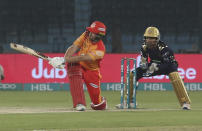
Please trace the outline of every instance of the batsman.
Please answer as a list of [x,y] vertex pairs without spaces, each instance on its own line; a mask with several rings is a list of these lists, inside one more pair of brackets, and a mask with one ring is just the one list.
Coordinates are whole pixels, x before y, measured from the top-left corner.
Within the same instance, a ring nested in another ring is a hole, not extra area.
[[56,57],[52,58],[49,62],[53,67],[58,68],[64,68],[63,63],[67,63],[67,69],[69,80],[70,86],[70,90],[72,97],[73,103],[73,107],[78,111],[84,111],[86,108],[86,104],[85,97],[83,89],[83,80],[86,85],[92,103],[91,104],[91,108],[95,110],[105,110],[107,106],[107,103],[105,98],[101,96],[100,82],[101,78],[100,70],[101,62],[105,54],[105,48],[104,44],[102,40],[106,33],[106,27],[102,22],[96,21],[92,23],[90,27],[87,27],[85,32],[75,40],[71,46],[67,49],[64,57]]
[[[183,82],[178,72],[178,63],[175,59],[173,51],[163,42],[160,39],[160,34],[158,28],[154,27],[148,27],[145,32],[144,35],[144,41],[141,48],[141,60],[140,65],[141,66],[136,69],[137,77],[137,81],[143,77],[148,77],[158,75],[168,75],[180,104],[182,108],[182,109],[189,110],[191,109],[190,104],[191,102]],[[150,61],[148,61],[148,58],[150,58]]]

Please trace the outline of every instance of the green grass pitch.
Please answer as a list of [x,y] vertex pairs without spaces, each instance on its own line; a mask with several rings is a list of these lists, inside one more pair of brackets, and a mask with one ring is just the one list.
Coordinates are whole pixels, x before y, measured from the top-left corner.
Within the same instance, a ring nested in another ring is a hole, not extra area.
[[103,91],[102,95],[106,97],[108,101],[108,110],[104,111],[94,111],[90,109],[89,104],[90,102],[88,94],[86,92],[86,99],[88,104],[86,112],[77,112],[73,111],[71,97],[70,93],[65,91],[47,92],[34,92],[12,91],[0,91],[0,131],[192,131],[202,131],[202,91],[194,92],[188,92],[192,101],[192,110],[186,111],[181,109],[174,92],[172,91],[139,91],[137,95],[138,108],[135,110],[117,110],[114,106],[120,102],[120,92],[116,91]]

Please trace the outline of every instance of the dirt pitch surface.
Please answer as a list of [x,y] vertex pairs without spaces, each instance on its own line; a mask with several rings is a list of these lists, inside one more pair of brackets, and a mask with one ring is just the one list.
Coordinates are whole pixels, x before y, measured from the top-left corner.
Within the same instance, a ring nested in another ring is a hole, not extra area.
[[[42,108],[36,107],[38,108],[22,107],[0,107],[0,114],[17,114],[22,113],[26,114],[41,113],[57,113],[74,112],[79,112],[81,111],[77,111],[72,108]],[[182,110],[180,109],[142,109],[144,108],[140,109],[139,108],[137,109],[120,109],[110,108],[112,109],[108,109],[104,111],[113,112],[126,111],[130,112],[147,111],[173,111]],[[95,110],[89,109],[88,109],[84,112],[95,112]]]

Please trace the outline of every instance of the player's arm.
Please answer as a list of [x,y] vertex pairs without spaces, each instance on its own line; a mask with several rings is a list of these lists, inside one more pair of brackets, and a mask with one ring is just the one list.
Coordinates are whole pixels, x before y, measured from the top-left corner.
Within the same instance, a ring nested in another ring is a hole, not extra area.
[[85,55],[77,56],[65,57],[65,61],[68,63],[74,63],[82,61],[92,61],[92,58],[87,54]]
[[80,47],[74,44],[72,44],[66,51],[65,55],[63,56],[65,57],[53,57],[49,62],[49,64],[53,66],[55,68],[60,68],[61,69],[65,67],[65,62],[69,62],[68,59],[69,59],[77,52],[79,52],[77,51],[81,48]]
[[164,63],[171,63],[176,62],[173,51],[169,48],[167,47],[165,47],[161,52]]
[[104,51],[100,50],[94,50],[84,55],[81,54],[80,56],[74,56],[65,58],[66,62],[73,63],[81,61],[94,61],[98,59],[102,59],[104,56]]
[[66,51],[65,56],[64,54],[65,59],[66,59],[73,56],[73,55],[79,51],[80,47],[78,45],[72,44]]
[[78,45],[74,44],[68,48],[66,52],[64,58],[65,56],[65,61],[68,63],[75,63],[81,61],[89,61],[93,59],[87,54],[86,55],[74,56],[73,55],[79,51],[80,47]]
[[148,67],[148,57],[147,48],[145,44],[143,44],[141,48],[141,52],[140,50],[141,56],[140,67],[143,69],[147,69]]
[[142,47],[141,48],[141,52],[140,50],[141,54],[141,57],[145,59],[147,62],[148,60],[148,56],[147,49],[147,45],[143,43]]
[[90,56],[88,54],[77,56],[73,56],[74,54],[78,52],[83,45],[84,42],[86,38],[87,32],[85,32],[78,38],[77,38],[72,45],[72,46],[69,47],[66,52],[64,58],[65,56],[65,61],[69,63],[73,63],[81,61],[87,61],[92,60]]

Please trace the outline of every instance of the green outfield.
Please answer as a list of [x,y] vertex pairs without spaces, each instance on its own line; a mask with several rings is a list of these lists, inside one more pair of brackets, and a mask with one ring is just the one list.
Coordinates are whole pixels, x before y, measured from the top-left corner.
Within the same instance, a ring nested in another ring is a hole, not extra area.
[[202,91],[194,92],[188,92],[192,101],[192,110],[188,111],[181,110],[176,97],[173,91],[139,91],[137,95],[138,105],[138,109],[134,110],[117,110],[114,106],[120,102],[120,92],[116,91],[106,91],[101,93],[108,99],[108,110],[104,111],[94,111],[89,108],[90,99],[86,93],[87,98],[88,108],[86,112],[75,112],[72,108],[71,94],[65,91],[45,92],[34,92],[12,91],[0,91],[0,131],[191,131],[202,131]]

